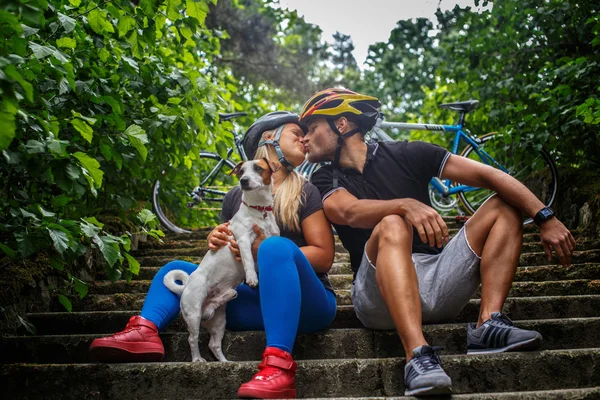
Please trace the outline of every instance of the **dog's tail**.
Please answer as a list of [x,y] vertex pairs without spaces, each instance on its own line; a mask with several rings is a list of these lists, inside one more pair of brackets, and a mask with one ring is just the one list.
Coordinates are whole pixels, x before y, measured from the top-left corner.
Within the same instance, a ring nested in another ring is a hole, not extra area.
[[[177,295],[181,295],[188,280],[189,276],[185,271],[177,269],[170,271],[164,276],[163,282],[167,288]],[[180,285],[175,281],[180,281],[181,283]]]

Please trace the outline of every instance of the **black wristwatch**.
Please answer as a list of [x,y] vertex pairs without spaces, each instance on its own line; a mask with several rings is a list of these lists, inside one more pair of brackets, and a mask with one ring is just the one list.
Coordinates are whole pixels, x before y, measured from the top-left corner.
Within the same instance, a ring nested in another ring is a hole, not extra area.
[[535,223],[539,226],[542,223],[554,217],[554,212],[551,208],[547,207],[544,207],[535,215],[533,219]]

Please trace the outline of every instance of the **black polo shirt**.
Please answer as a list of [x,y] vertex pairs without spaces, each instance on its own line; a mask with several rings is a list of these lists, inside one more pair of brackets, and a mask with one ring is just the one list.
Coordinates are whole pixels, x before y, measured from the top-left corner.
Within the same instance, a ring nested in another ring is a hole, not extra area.
[[[367,156],[362,175],[358,170],[351,168],[341,168],[338,175],[339,181],[339,188],[333,188],[332,165],[325,166],[316,171],[311,180],[314,185],[319,189],[324,202],[326,198],[337,190],[346,190],[358,199],[387,200],[402,198],[412,198],[431,206],[428,191],[429,183],[432,177],[439,177],[450,154],[447,150],[439,146],[419,141],[403,141],[399,142],[381,142],[369,144],[367,148]],[[349,226],[333,224],[344,246],[350,253],[351,265],[355,275],[359,268],[366,243],[372,233],[372,229],[353,228]],[[423,243],[415,229],[413,236],[413,253],[421,253],[436,254],[442,250]]]

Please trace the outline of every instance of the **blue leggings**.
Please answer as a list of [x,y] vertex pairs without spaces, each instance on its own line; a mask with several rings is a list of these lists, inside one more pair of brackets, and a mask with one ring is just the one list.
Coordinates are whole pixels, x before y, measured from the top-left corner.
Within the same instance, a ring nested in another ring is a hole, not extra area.
[[[275,347],[291,353],[297,332],[313,332],[326,329],[334,319],[336,311],[336,302],[334,293],[325,289],[306,258],[297,245],[288,239],[280,237],[270,237],[261,244],[258,253],[258,265],[259,287],[255,290],[244,284],[237,286],[238,297],[228,303],[226,311],[227,329],[234,331],[253,330],[266,330],[267,347]],[[166,273],[174,269],[180,269],[190,274],[197,268],[196,264],[183,261],[174,261],[167,264],[158,271],[151,284],[142,309],[141,316],[153,322],[162,330],[180,313],[180,298],[164,286],[163,279]]]

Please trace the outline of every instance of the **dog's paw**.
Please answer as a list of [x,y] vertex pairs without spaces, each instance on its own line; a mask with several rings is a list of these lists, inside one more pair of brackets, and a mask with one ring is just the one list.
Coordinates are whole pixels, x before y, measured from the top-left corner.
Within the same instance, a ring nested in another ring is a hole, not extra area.
[[215,313],[215,309],[216,308],[208,306],[210,307],[206,307],[202,315],[202,320],[204,321],[212,319]]
[[192,362],[207,362],[206,359],[205,359],[201,357],[193,359],[192,358]]
[[256,288],[258,285],[258,278],[256,277],[247,277],[246,280],[246,284],[252,288]]

